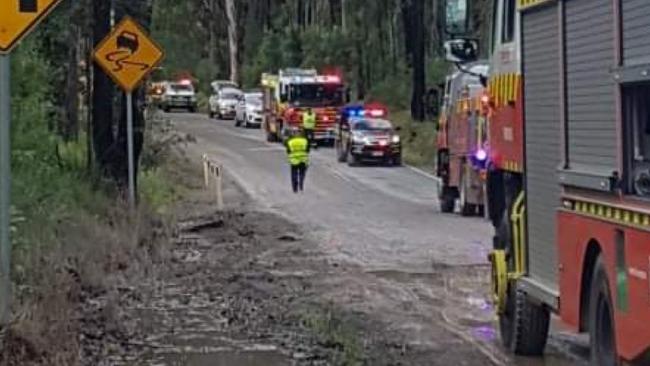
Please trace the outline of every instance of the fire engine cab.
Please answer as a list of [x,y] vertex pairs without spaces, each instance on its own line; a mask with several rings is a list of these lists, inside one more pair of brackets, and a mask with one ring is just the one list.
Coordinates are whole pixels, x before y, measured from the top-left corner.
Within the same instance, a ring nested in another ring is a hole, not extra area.
[[282,141],[291,125],[297,126],[302,124],[302,114],[307,108],[311,108],[316,114],[316,126],[314,135],[316,141],[334,143],[337,119],[339,118],[339,110],[346,101],[346,91],[341,77],[337,75],[322,75],[313,69],[291,69],[281,69],[277,75],[269,74],[262,74],[262,85],[264,92],[265,117],[264,126],[268,141]]
[[[549,327],[550,313],[556,313],[571,331],[589,333],[591,364],[606,366],[627,364],[650,365],[650,39],[650,0],[494,0],[492,9],[489,88],[491,108],[488,118],[488,208],[496,230],[494,249],[490,256],[492,267],[492,287],[503,344],[517,355],[540,355],[545,348]],[[447,0],[447,29],[455,37],[446,43],[447,58],[460,66],[476,59],[478,42],[468,37],[471,0]]]

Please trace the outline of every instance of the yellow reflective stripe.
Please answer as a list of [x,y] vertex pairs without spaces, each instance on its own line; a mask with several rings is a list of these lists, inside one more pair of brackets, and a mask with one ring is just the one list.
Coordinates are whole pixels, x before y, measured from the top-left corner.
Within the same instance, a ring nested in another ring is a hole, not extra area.
[[604,204],[574,200],[568,200],[573,211],[581,214],[599,218],[618,224],[622,224],[628,226],[638,227],[646,229],[650,229],[650,214],[644,213],[630,209],[623,209]]
[[517,7],[518,5],[518,10],[521,10],[529,8],[549,2],[554,0],[518,0]]

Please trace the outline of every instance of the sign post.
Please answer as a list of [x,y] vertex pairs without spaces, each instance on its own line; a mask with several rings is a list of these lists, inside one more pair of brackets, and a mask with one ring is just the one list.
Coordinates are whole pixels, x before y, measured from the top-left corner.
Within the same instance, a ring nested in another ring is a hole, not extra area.
[[128,195],[129,203],[133,209],[136,205],[135,172],[133,131],[133,101],[132,95],[133,91],[149,73],[153,71],[165,56],[162,50],[131,17],[125,17],[97,47],[94,53],[95,62],[126,92],[127,123],[128,177],[129,190]]
[[10,56],[6,55],[0,55],[0,328],[9,323],[9,314],[11,282],[10,277],[11,255],[10,228],[11,171],[11,158],[10,135],[11,113],[10,80]]
[[[9,323],[11,300],[11,280],[10,276],[11,258],[11,219],[10,215],[11,199],[11,97],[10,92],[11,70],[10,53],[24,37],[34,29],[61,0],[11,0],[0,2],[0,332]],[[0,336],[0,351],[3,341]]]
[[126,92],[127,123],[127,135],[128,169],[129,203],[134,210],[136,201],[135,186],[135,172],[134,154],[133,121],[133,109],[132,92]]

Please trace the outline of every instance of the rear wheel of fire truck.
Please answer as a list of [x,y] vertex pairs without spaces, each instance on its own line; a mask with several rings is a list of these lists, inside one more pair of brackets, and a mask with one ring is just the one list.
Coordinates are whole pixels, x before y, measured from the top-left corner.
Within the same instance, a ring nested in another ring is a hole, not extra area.
[[[459,197],[461,214],[463,216],[472,216],[476,214],[477,205],[467,202],[468,197],[467,196],[469,188],[468,186],[469,182],[467,178],[468,174],[466,173],[461,176]],[[462,169],[466,172],[467,172],[467,169]]]
[[[530,300],[525,292],[515,289],[515,282],[510,282],[506,291],[505,308],[499,316],[499,325],[502,343],[510,351],[515,354],[525,356],[538,356],[543,353],[548,336],[550,320],[550,314],[547,308]],[[497,247],[506,250],[507,266],[508,270],[512,271],[514,267],[514,253],[512,249],[511,231],[508,218],[506,214],[497,232]]]
[[439,199],[440,209],[442,213],[453,213],[455,206],[455,200],[456,200],[454,192],[451,188],[445,185],[442,189]]
[[592,365],[605,366],[615,366],[620,364],[617,358],[616,348],[615,331],[612,301],[606,270],[601,255],[596,261],[593,272],[592,279],[592,286],[590,290],[589,313],[590,344],[591,360]]

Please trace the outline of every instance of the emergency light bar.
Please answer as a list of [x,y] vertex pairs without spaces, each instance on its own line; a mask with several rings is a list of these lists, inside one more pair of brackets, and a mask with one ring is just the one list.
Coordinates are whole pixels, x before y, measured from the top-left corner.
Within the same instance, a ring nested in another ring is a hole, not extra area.
[[362,107],[353,107],[345,110],[345,113],[350,117],[363,117],[378,118],[385,117],[387,114],[386,110],[382,109],[366,109]]

